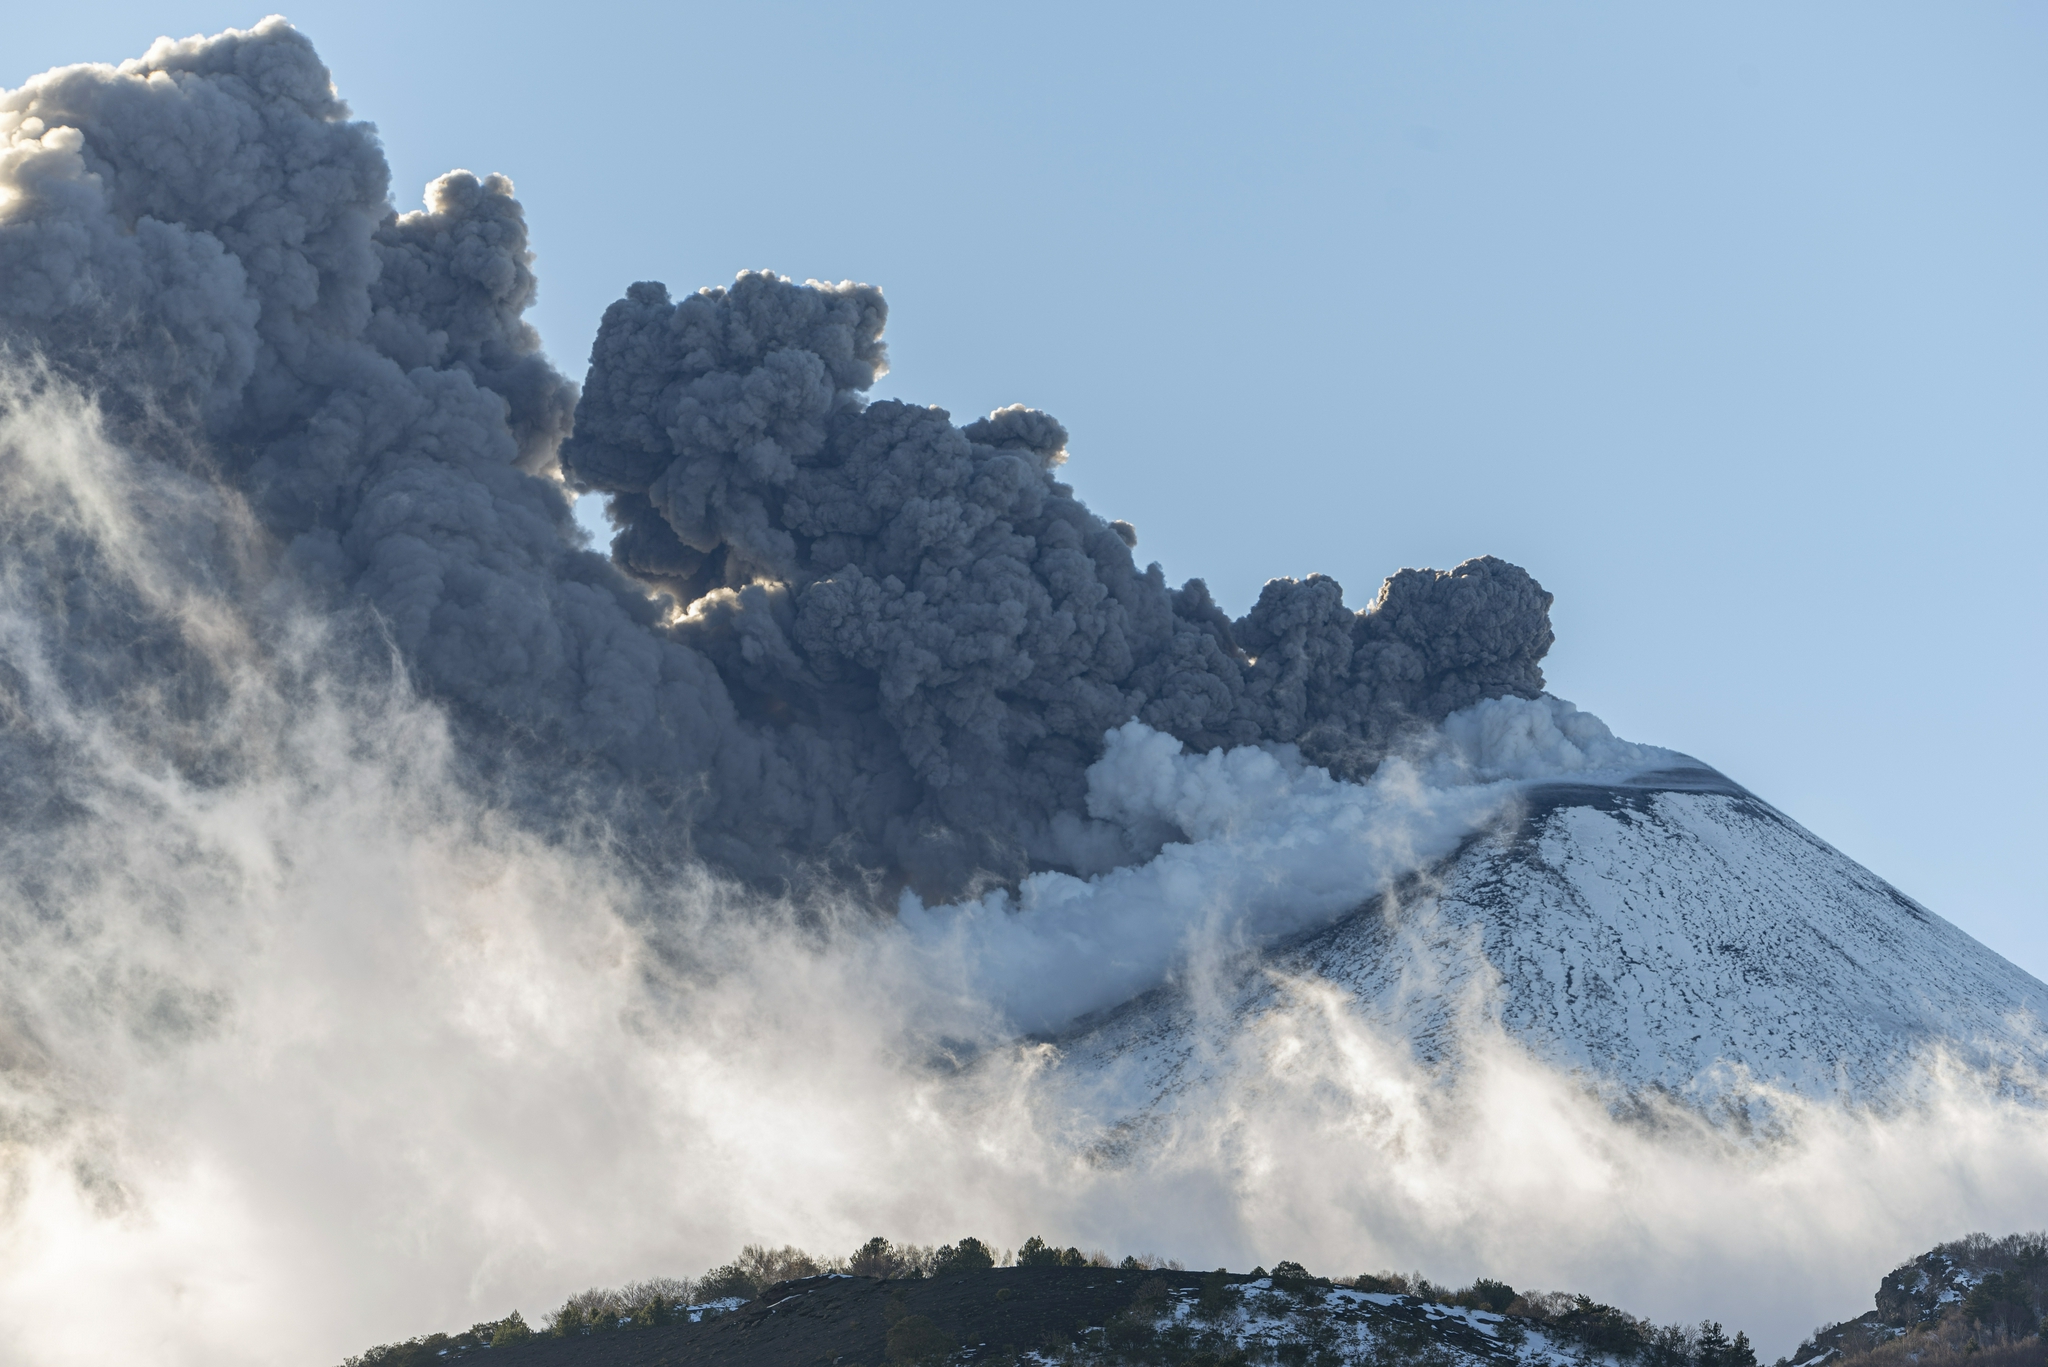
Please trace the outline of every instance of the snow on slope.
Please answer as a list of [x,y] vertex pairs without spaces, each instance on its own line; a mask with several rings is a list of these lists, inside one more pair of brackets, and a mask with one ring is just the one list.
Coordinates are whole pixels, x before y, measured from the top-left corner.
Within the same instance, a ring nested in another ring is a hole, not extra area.
[[1615,1361],[1612,1355],[1594,1353],[1525,1319],[1400,1295],[1364,1292],[1345,1287],[1314,1285],[1290,1291],[1277,1287],[1270,1276],[1237,1285],[1234,1309],[1207,1327],[1194,1314],[1193,1296],[1178,1296],[1160,1327],[1203,1330],[1256,1360],[1289,1361],[1288,1347],[1302,1348],[1298,1358],[1345,1363],[1433,1360],[1445,1367],[1570,1367]]
[[1600,721],[1559,699],[1495,698],[1453,715],[1412,753],[1389,758],[1366,783],[1339,782],[1289,745],[1248,746],[1191,754],[1172,736],[1133,721],[1108,733],[1104,755],[1088,770],[1090,828],[1069,832],[1076,851],[1100,843],[1155,851],[1149,859],[1084,877],[1062,872],[1035,873],[1014,893],[998,888],[975,902],[927,909],[911,892],[903,895],[899,920],[930,960],[934,976],[957,974],[968,998],[993,1003],[1021,1030],[1052,1029],[1153,988],[1180,962],[1218,943],[1269,944],[1329,925],[1402,879],[1451,855],[1476,832],[1492,828],[1533,781],[1571,777],[1584,781],[1612,779],[1684,759],[1668,751],[1617,741]]
[[1432,867],[1324,928],[1245,960],[1195,993],[1173,983],[1090,1020],[1061,1039],[1066,1071],[1100,1079],[1127,1114],[1145,1114],[1225,1063],[1228,1037],[1276,1005],[1285,979],[1315,978],[1342,988],[1368,1020],[1409,1041],[1424,1062],[1454,1066],[1467,1030],[1493,1025],[1546,1063],[1576,1074],[1615,1102],[1657,1091],[1709,1109],[1761,1085],[1807,1096],[1883,1106],[1908,1100],[1926,1083],[1925,1063],[1937,1055],[1998,1076],[2005,1091],[2025,1095],[2048,1066],[2048,988],[1711,769],[1673,755],[1679,762],[1616,780],[1530,783],[1496,822]]

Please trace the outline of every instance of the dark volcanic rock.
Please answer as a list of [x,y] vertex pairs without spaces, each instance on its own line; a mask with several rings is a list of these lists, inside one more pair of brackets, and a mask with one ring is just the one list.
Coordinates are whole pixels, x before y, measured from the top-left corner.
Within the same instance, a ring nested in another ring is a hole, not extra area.
[[973,1360],[995,1359],[1030,1349],[1072,1343],[1081,1332],[1103,1326],[1129,1305],[1142,1283],[1158,1278],[1174,1291],[1192,1295],[1200,1288],[1201,1274],[1120,1269],[1027,1267],[998,1269],[923,1280],[897,1281],[847,1276],[825,1276],[780,1283],[749,1304],[701,1323],[534,1341],[488,1352],[491,1367],[778,1367],[869,1367],[887,1362],[887,1329],[899,1318],[919,1315],[931,1321]]

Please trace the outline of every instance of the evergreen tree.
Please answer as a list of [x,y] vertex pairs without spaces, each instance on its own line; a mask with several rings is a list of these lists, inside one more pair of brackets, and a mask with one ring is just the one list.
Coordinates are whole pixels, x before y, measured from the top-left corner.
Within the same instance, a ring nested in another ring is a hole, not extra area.
[[1644,1367],[1693,1367],[1695,1353],[1691,1336],[1682,1325],[1671,1324],[1651,1331],[1646,1337],[1641,1359]]
[[848,1261],[848,1270],[855,1275],[882,1278],[895,1276],[900,1270],[901,1259],[888,1239],[878,1236],[870,1239],[852,1254]]
[[517,1309],[495,1324],[488,1342],[493,1347],[500,1347],[532,1339],[533,1332]]
[[1219,1268],[1203,1278],[1195,1309],[1196,1316],[1206,1320],[1218,1319],[1230,1312],[1237,1303],[1237,1296],[1225,1269]]
[[1059,1266],[1063,1263],[1060,1250],[1049,1246],[1039,1235],[1031,1235],[1018,1249],[1014,1262],[1018,1267]]
[[996,1265],[993,1252],[978,1238],[965,1237],[956,1245],[947,1245],[938,1249],[931,1275],[936,1276],[991,1269]]

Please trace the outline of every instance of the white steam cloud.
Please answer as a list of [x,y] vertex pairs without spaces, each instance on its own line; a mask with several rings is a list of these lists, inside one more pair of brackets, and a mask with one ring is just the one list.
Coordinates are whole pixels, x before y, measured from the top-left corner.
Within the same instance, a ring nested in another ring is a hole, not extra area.
[[1684,761],[1672,752],[1617,741],[1601,722],[1560,699],[1493,698],[1452,715],[1435,735],[1417,741],[1416,754],[1390,757],[1363,784],[1340,782],[1290,745],[1220,749],[1189,755],[1180,741],[1134,720],[1109,733],[1105,755],[1087,770],[1088,815],[1121,829],[1124,848],[1153,848],[1153,858],[1088,878],[1048,871],[1025,878],[1016,894],[996,889],[969,906],[927,910],[912,892],[904,894],[899,918],[939,961],[966,975],[972,995],[999,1005],[1018,1028],[1041,1031],[1122,1002],[1155,985],[1194,948],[1219,943],[1258,944],[1329,922],[1455,851],[1461,842],[1495,822],[1529,780],[1616,778]]
[[[992,966],[1020,941],[972,940],[964,978],[934,972],[932,941],[855,914],[764,905],[704,875],[652,885],[623,875],[602,837],[542,841],[455,780],[447,725],[396,670],[374,681],[329,669],[320,626],[268,638],[192,581],[179,505],[231,526],[231,510],[109,444],[81,404],[16,395],[3,434],[8,501],[49,533],[90,539],[127,593],[154,595],[229,683],[220,730],[184,740],[232,757],[226,778],[197,782],[160,762],[146,715],[115,720],[45,667],[13,537],[0,623],[25,704],[9,728],[66,756],[67,798],[84,816],[8,849],[5,907],[7,1216],[0,1228],[0,1356],[27,1363],[323,1361],[380,1341],[524,1308],[531,1317],[582,1285],[705,1266],[752,1239],[845,1249],[873,1232],[931,1241],[970,1232],[1012,1246],[1028,1233],[1237,1266],[1289,1256],[1332,1271],[1418,1263],[1437,1275],[1567,1285],[1660,1317],[1723,1317],[1782,1350],[1816,1317],[1855,1310],[1890,1260],[1969,1224],[1999,1224],[2048,1198],[2048,1141],[2038,1117],[1951,1075],[1927,1107],[1886,1119],[1786,1098],[1784,1136],[1743,1142],[1682,1112],[1630,1123],[1502,1038],[1475,1040],[1458,1081],[1447,1086],[1325,984],[1295,980],[1151,1140],[1105,1162],[1103,1121],[1040,1045],[1017,1045],[1002,1014],[1029,998]],[[1500,778],[1629,758],[1582,713],[1516,704],[1472,712],[1379,788],[1328,784],[1283,754],[1185,755],[1140,730],[1119,737],[1094,789],[1110,815],[1180,821],[1202,836],[1166,861],[1065,889],[1098,902],[1103,945],[1137,944],[1158,931],[1175,859],[1292,861],[1262,806],[1290,803],[1303,838],[1328,853],[1361,811],[1358,877],[1388,876],[1490,802]],[[1279,901],[1238,923],[1186,916],[1169,931],[1190,983],[1217,942],[1276,929]],[[1091,928],[1070,918],[1045,931],[1054,962]]]

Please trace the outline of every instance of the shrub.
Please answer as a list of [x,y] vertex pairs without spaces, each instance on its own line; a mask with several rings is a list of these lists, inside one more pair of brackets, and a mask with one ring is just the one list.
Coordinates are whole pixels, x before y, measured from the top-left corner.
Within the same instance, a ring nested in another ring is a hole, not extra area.
[[920,1315],[903,1315],[893,1323],[887,1333],[886,1348],[888,1359],[894,1363],[919,1363],[939,1359],[951,1353],[957,1345],[954,1339],[927,1317]]
[[[1551,1317],[1551,1325],[1558,1331],[1575,1339],[1595,1352],[1624,1357],[1635,1356],[1646,1343],[1646,1326],[1625,1312],[1580,1295],[1575,1297],[1570,1308]],[[1734,1361],[1708,1363],[1703,1359],[1699,1367],[1739,1367]],[[1753,1353],[1746,1367],[1755,1367]]]
[[2032,1308],[2032,1298],[2021,1276],[1993,1272],[1983,1277],[1963,1302],[1962,1313],[1966,1321],[1997,1338],[2015,1339],[2035,1334],[2039,1321]]
[[441,1332],[394,1344],[379,1345],[360,1355],[350,1356],[344,1360],[344,1367],[427,1367],[438,1362],[447,1344],[451,1342],[450,1336]]
[[[1017,1251],[1014,1261],[1016,1266],[1111,1267],[1112,1263],[1107,1254],[1099,1250],[1086,1254],[1076,1247],[1069,1247],[1063,1250],[1049,1244],[1041,1236],[1033,1235],[1026,1239]],[[1135,1255],[1126,1257],[1119,1266],[1126,1270],[1151,1270],[1162,1265],[1179,1271],[1181,1265],[1170,1260],[1162,1260],[1153,1255]]]
[[1519,1294],[1506,1313],[1547,1322],[1556,1320],[1573,1310],[1582,1298],[1565,1293],[1529,1291]]
[[594,1293],[584,1292],[570,1298],[549,1317],[546,1333],[555,1337],[571,1337],[589,1333],[591,1328],[588,1298]]
[[1225,1270],[1220,1268],[1203,1278],[1194,1309],[1196,1317],[1212,1321],[1231,1313],[1238,1301],[1238,1295]]
[[1274,1288],[1291,1295],[1301,1295],[1316,1287],[1329,1285],[1326,1279],[1314,1277],[1300,1263],[1284,1260],[1276,1264],[1270,1274]]
[[1126,1313],[1143,1315],[1149,1320],[1155,1320],[1165,1315],[1171,1307],[1172,1299],[1171,1288],[1164,1278],[1155,1276],[1147,1279],[1139,1286]]
[[705,1303],[733,1298],[749,1300],[757,1293],[751,1275],[736,1262],[711,1269],[696,1284],[696,1303]]
[[515,1309],[511,1314],[491,1326],[492,1332],[486,1341],[493,1347],[500,1347],[528,1340],[533,1337],[533,1332],[524,1320],[519,1311]]
[[1504,1282],[1488,1278],[1479,1278],[1470,1286],[1456,1293],[1454,1299],[1456,1304],[1503,1314],[1518,1297],[1515,1289]]
[[892,1279],[918,1279],[935,1275],[939,1257],[945,1251],[917,1245],[894,1245],[879,1236],[870,1240],[839,1264],[843,1269],[856,1275]]
[[1106,1342],[1111,1351],[1124,1356],[1135,1356],[1143,1354],[1151,1348],[1157,1336],[1156,1328],[1152,1319],[1128,1311],[1111,1319],[1105,1329]]
[[776,1250],[759,1245],[748,1245],[743,1247],[734,1265],[744,1273],[752,1290],[747,1295],[752,1298],[779,1282],[819,1275],[823,1270],[819,1263],[802,1250],[788,1245]]
[[1117,1264],[1119,1270],[1138,1270],[1149,1271],[1160,1270],[1185,1271],[1185,1265],[1176,1259],[1167,1258],[1155,1253],[1140,1252],[1126,1257]]
[[661,1327],[676,1322],[679,1317],[675,1302],[665,1296],[648,1296],[635,1304],[629,1313],[631,1326],[635,1328]]
[[665,1299],[673,1306],[684,1306],[693,1302],[697,1285],[691,1278],[651,1277],[625,1284],[618,1291],[619,1298],[628,1305],[640,1304],[651,1298],[659,1297]]
[[2039,1337],[2029,1337],[2010,1343],[1985,1342],[1958,1307],[1937,1323],[1921,1325],[1909,1334],[1866,1345],[1830,1361],[1829,1367],[1955,1367],[2043,1367],[2043,1343]]
[[1381,1294],[1400,1294],[1431,1302],[1454,1303],[1456,1297],[1449,1290],[1431,1281],[1419,1272],[1405,1274],[1398,1271],[1383,1270],[1375,1274],[1362,1274],[1352,1279],[1350,1283],[1355,1289]]

